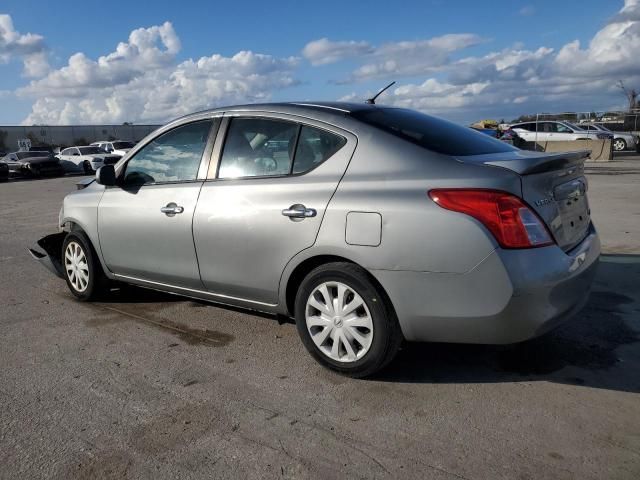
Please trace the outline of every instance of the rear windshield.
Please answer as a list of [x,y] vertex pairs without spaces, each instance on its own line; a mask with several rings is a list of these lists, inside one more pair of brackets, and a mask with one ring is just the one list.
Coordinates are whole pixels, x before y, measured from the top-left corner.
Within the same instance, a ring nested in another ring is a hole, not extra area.
[[103,150],[96,146],[89,146],[87,147],[78,147],[82,155],[99,154],[104,154]]
[[381,108],[372,110],[357,111],[352,113],[353,117],[363,122],[435,152],[457,156],[476,155],[507,152],[518,150],[510,145],[467,127],[461,126],[451,122],[407,109]]

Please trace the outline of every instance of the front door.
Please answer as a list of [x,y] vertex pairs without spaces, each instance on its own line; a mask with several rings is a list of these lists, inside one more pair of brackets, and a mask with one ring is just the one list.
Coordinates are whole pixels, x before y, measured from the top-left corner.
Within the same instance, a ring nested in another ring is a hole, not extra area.
[[194,236],[202,280],[206,289],[218,296],[272,305],[277,303],[280,277],[287,263],[299,252],[313,245],[328,203],[346,169],[356,144],[355,137],[334,127],[317,124],[300,124],[284,116],[255,115],[255,117],[237,116],[230,118],[225,142],[220,155],[217,175],[203,185],[194,218]]
[[197,177],[213,121],[209,119],[180,126],[157,137],[146,145],[133,156],[119,174],[119,186],[107,188],[99,204],[98,217],[99,240],[105,262],[110,271],[117,274],[187,288],[202,289],[192,234],[192,220],[202,183]]

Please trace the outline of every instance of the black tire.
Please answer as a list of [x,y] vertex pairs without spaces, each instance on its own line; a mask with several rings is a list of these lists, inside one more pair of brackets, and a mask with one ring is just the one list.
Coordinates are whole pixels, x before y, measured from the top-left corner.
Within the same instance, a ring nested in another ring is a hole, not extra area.
[[[617,138],[619,139],[614,139],[614,151],[623,151],[627,149],[627,146],[626,141],[622,138]],[[616,147],[619,146],[618,148]]]
[[95,173],[95,171],[88,160],[85,160],[83,163],[83,169],[85,174],[90,175]]
[[[370,376],[384,367],[394,358],[402,342],[403,338],[394,310],[385,293],[376,285],[368,272],[359,266],[344,262],[336,262],[320,266],[311,271],[302,282],[298,290],[295,301],[295,316],[297,329],[304,345],[314,359],[324,366],[341,374],[357,378]],[[369,311],[373,326],[373,337],[368,351],[354,361],[344,362],[334,360],[320,350],[312,339],[307,326],[306,317],[307,301],[316,288],[326,282],[339,282],[346,285],[361,297]]]
[[[80,231],[71,231],[65,238],[62,248],[62,255],[61,255],[65,279],[69,289],[76,298],[82,301],[90,301],[98,298],[108,291],[108,280],[104,274],[100,262],[90,241],[84,232]],[[73,249],[76,244],[80,249],[86,260],[86,272],[88,279],[85,286],[80,282],[80,286],[85,288],[78,288],[70,277],[69,265],[67,263],[66,255],[71,244]]]

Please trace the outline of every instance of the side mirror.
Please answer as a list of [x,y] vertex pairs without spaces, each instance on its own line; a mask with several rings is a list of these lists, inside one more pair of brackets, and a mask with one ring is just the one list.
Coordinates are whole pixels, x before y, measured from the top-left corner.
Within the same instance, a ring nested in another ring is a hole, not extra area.
[[116,185],[116,177],[114,165],[105,165],[99,168],[96,173],[96,182],[101,185],[110,186]]

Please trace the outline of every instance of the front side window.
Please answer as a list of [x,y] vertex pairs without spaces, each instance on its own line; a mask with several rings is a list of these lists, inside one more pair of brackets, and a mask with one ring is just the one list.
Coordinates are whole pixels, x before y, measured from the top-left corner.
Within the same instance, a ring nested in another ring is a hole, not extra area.
[[555,124],[557,128],[557,132],[560,133],[573,133],[573,130],[567,126],[566,126],[562,124]]
[[260,118],[233,118],[230,124],[224,146],[219,169],[218,178],[232,178],[288,175],[290,172],[298,129],[298,125],[292,122]]
[[302,126],[295,154],[292,173],[297,174],[311,170],[324,161],[329,158],[345,145],[346,141],[344,137],[315,128],[307,126]]
[[127,163],[124,174],[124,183],[130,185],[138,185],[151,183],[189,181],[195,180],[213,121],[209,120],[203,120],[178,127],[156,138],[137,152],[133,158]]

